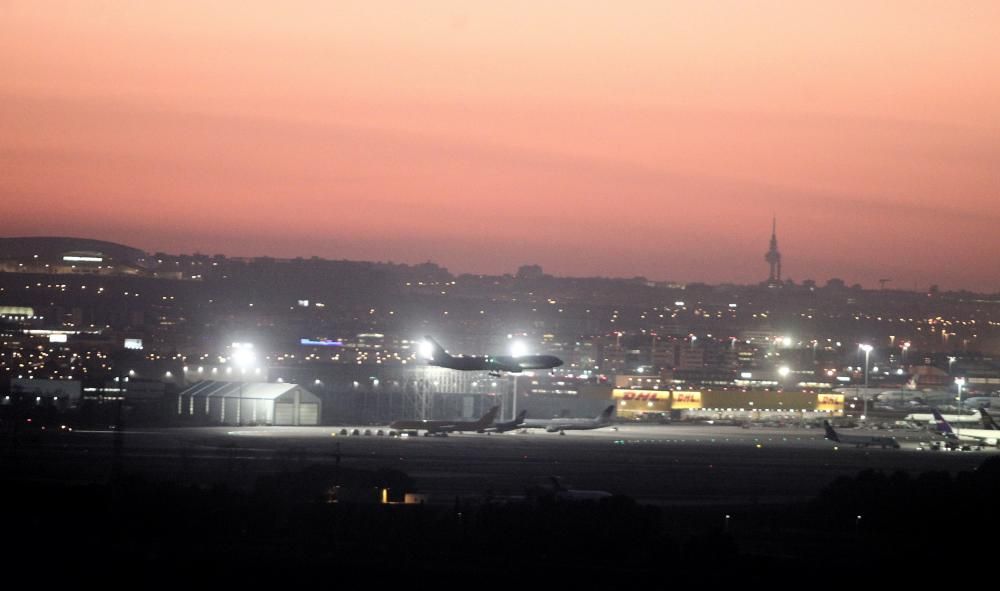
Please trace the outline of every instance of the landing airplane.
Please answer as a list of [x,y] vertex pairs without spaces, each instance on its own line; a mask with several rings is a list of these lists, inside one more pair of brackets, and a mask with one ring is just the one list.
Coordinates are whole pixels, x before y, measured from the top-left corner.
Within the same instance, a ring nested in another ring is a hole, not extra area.
[[522,427],[527,413],[528,411],[524,410],[519,413],[515,419],[508,421],[502,421],[494,423],[493,425],[484,429],[485,433],[502,433],[514,430]]
[[451,432],[460,432],[464,431],[477,432],[483,432],[492,425],[499,410],[499,406],[494,406],[480,418],[474,421],[450,420],[398,420],[391,423],[389,427],[403,432],[408,431],[425,431],[424,436],[435,435],[445,435]]
[[986,445],[997,446],[1000,441],[1000,431],[984,429],[953,428],[936,409],[932,409],[932,413],[935,417],[937,429],[946,439],[976,443],[982,445]]
[[498,376],[503,372],[519,373],[525,370],[538,369],[550,369],[563,365],[563,361],[557,357],[549,355],[501,356],[452,356],[431,337],[425,336],[425,341],[421,346],[421,354],[426,360],[429,365],[463,371],[488,371],[491,375]]
[[563,433],[566,430],[586,430],[595,429],[611,425],[611,418],[615,412],[615,405],[613,404],[605,408],[598,416],[589,419],[583,418],[528,419],[524,420],[523,424],[523,428],[541,428],[550,433],[557,432]]
[[826,434],[825,438],[831,441],[848,445],[854,445],[857,447],[862,447],[879,446],[883,448],[890,447],[897,449],[901,447],[894,437],[882,436],[848,434],[838,433],[827,420],[823,421]]

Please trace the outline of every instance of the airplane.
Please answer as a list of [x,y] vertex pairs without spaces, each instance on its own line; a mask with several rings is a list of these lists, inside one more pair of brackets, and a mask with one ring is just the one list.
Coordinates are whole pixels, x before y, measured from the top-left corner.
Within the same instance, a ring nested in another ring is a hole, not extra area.
[[[980,423],[982,419],[979,414],[974,413],[970,414],[954,414],[944,415],[944,418],[951,423]],[[903,420],[909,421],[922,424],[934,422],[936,420],[933,413],[912,413],[905,416]]]
[[493,376],[499,377],[502,372],[519,373],[524,370],[539,369],[550,369],[563,365],[563,361],[557,357],[549,355],[499,356],[477,356],[451,355],[431,337],[425,336],[424,341],[421,345],[421,354],[429,365],[463,371],[487,371]]
[[977,429],[953,428],[945,418],[935,409],[931,409],[935,418],[938,431],[947,439],[976,443],[980,445],[986,445],[997,446],[1000,441],[1000,431],[985,429]]
[[1000,407],[1000,401],[997,397],[989,396],[975,396],[962,400],[962,406],[969,408],[980,408],[984,407],[988,408],[992,408],[993,403],[996,402]]
[[502,433],[520,428],[523,424],[528,411],[524,410],[519,413],[515,419],[508,421],[499,421],[490,426],[485,428],[483,431],[487,433]]
[[826,419],[823,422],[826,433],[825,438],[837,443],[848,444],[852,444],[858,447],[862,447],[879,446],[883,448],[890,447],[897,449],[901,447],[894,437],[882,436],[848,434],[838,433]]
[[613,404],[606,408],[597,416],[593,418],[565,418],[543,419],[528,419],[524,420],[522,427],[526,429],[531,428],[540,428],[551,433],[558,432],[562,433],[566,430],[586,430],[595,429],[611,425],[611,418],[615,412],[615,405]]
[[401,432],[412,431],[425,431],[424,436],[436,435],[443,436],[451,432],[469,431],[474,432],[484,432],[493,422],[499,410],[499,406],[494,406],[480,418],[474,421],[450,420],[396,420],[388,426]]

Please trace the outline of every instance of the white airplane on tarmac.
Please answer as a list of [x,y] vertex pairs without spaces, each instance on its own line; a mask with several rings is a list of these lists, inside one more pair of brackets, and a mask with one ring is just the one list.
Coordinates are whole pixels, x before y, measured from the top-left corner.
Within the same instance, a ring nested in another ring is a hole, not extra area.
[[543,419],[525,419],[521,427],[526,429],[529,428],[540,428],[551,433],[557,432],[562,433],[567,430],[586,430],[595,429],[611,425],[611,418],[615,412],[615,405],[613,404],[606,408],[597,416],[593,418],[565,418]]
[[879,446],[883,448],[890,447],[898,450],[900,446],[895,437],[870,435],[847,434],[836,431],[828,421],[824,420],[824,426],[826,433],[826,439],[847,445],[854,445],[858,447],[862,447]]
[[945,418],[935,409],[932,410],[935,417],[937,429],[946,439],[975,443],[983,445],[997,446],[1000,441],[1000,431],[989,429],[979,429],[953,428]]

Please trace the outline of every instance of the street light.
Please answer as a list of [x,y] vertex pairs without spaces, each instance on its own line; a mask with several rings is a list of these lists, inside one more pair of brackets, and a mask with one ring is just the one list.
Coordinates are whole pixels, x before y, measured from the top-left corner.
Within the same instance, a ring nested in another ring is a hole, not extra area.
[[256,358],[256,354],[252,343],[238,342],[232,343],[232,351],[231,359],[240,370],[239,395],[237,411],[237,426],[242,426],[242,403],[244,383],[244,377],[246,369],[253,364]]
[[[511,356],[515,358],[521,357],[528,354],[528,348],[522,341],[516,341],[511,344],[510,349]],[[511,420],[515,419],[517,415],[517,387],[519,374],[513,372],[512,399],[512,409]]]
[[956,357],[952,356],[948,356],[948,364],[949,362],[948,369],[948,374],[951,376],[953,363],[956,361]]
[[965,379],[962,377],[958,377],[954,380],[957,387],[958,397],[957,395],[958,405],[958,414],[961,415],[962,411],[962,389],[965,383]]
[[863,403],[863,412],[861,420],[866,420],[867,416],[868,381],[868,373],[869,355],[873,348],[871,344],[862,344],[858,347],[865,352],[865,362],[864,385],[866,391],[862,397]]

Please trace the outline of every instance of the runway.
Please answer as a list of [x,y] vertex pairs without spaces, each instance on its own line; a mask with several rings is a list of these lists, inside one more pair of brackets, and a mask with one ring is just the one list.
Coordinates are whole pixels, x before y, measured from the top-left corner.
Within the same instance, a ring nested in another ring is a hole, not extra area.
[[321,464],[363,469],[389,468],[407,473],[432,502],[450,502],[456,497],[518,497],[531,487],[549,484],[554,475],[572,488],[607,491],[655,504],[714,504],[777,503],[812,498],[837,476],[853,476],[865,469],[908,472],[972,470],[997,451],[961,452],[919,451],[931,438],[930,433],[915,431],[862,431],[858,433],[896,436],[903,449],[841,447],[825,440],[821,429],[779,428],[746,428],[700,425],[621,425],[615,430],[569,431],[562,435],[535,430],[500,434],[453,434],[447,437],[343,436],[340,429],[354,426],[323,427],[217,427],[75,432],[21,445],[15,460],[18,473],[35,477],[98,480],[107,476],[116,461],[122,471],[159,479],[196,484],[221,484],[250,490],[258,477]]

